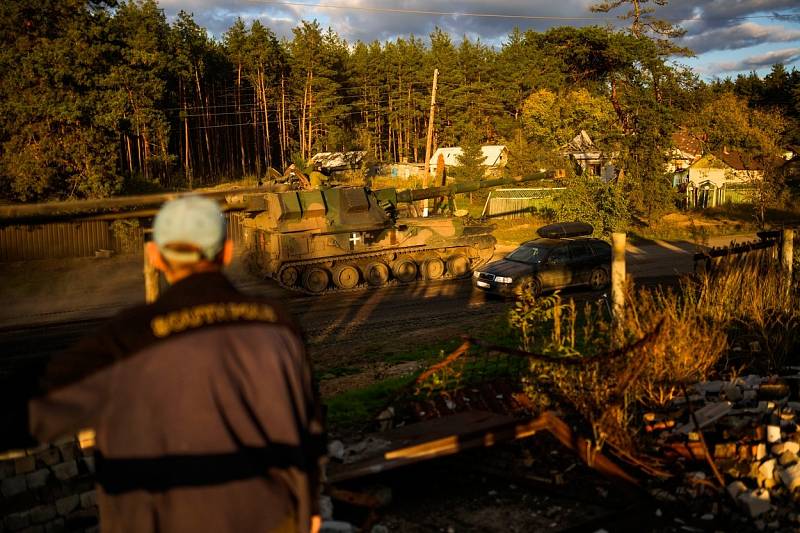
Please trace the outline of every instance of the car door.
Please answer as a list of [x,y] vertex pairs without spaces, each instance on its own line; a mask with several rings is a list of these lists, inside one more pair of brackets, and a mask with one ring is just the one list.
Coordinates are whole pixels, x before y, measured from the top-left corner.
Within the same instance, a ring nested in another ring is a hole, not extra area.
[[588,242],[580,240],[576,240],[569,244],[573,274],[572,284],[588,283],[589,275],[595,263],[593,251]]
[[562,244],[555,247],[550,253],[540,271],[540,275],[543,289],[554,289],[564,287],[572,283],[572,271],[570,265],[571,260],[569,248],[567,244]]

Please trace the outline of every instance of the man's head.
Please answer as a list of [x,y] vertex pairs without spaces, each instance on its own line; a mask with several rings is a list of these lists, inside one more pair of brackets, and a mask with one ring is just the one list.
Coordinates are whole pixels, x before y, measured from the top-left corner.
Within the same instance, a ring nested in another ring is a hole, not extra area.
[[213,200],[199,196],[187,196],[164,203],[156,216],[153,227],[153,241],[148,244],[148,255],[152,264],[165,273],[168,281],[172,283],[194,273],[218,270],[232,259],[233,250],[231,241],[226,238],[226,226],[224,217],[217,203]]

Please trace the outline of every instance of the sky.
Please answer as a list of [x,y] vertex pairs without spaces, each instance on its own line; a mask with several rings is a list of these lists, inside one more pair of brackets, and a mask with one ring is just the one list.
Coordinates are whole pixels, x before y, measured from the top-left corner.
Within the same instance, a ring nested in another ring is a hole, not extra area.
[[[624,6],[608,14],[590,12],[589,6],[598,2],[591,0],[283,0],[158,0],[169,20],[182,10],[193,14],[196,22],[218,39],[239,16],[247,22],[258,19],[280,36],[290,36],[292,28],[302,20],[318,20],[323,27],[330,27],[349,42],[378,40],[383,41],[413,35],[424,38],[437,26],[449,32],[457,41],[466,36],[500,47],[513,27],[543,31],[554,26],[621,25],[616,16],[628,10]],[[777,63],[800,69],[800,0],[672,0],[665,6],[657,6],[652,1],[642,0],[645,7],[654,6],[657,10],[654,16],[678,24],[686,30],[685,36],[677,42],[694,50],[696,57],[680,58],[679,62],[690,67],[704,79],[723,78],[754,71],[763,76]]]

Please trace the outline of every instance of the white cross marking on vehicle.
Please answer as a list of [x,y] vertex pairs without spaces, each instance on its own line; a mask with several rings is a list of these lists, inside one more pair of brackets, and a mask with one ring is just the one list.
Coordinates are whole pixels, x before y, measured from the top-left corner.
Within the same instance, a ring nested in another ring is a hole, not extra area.
[[353,247],[355,247],[357,243],[357,242],[361,240],[361,238],[359,234],[354,232],[349,240],[352,244]]

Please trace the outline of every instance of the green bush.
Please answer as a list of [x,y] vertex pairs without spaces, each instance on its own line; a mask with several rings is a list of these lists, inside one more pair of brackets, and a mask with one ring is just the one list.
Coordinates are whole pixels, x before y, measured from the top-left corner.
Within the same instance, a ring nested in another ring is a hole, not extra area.
[[559,196],[560,204],[555,208],[557,221],[579,221],[592,224],[595,230],[595,235],[607,235],[614,231],[624,231],[628,226],[630,219],[630,208],[622,190],[614,184],[608,183],[596,178],[586,177],[579,177],[571,181],[564,192]]

